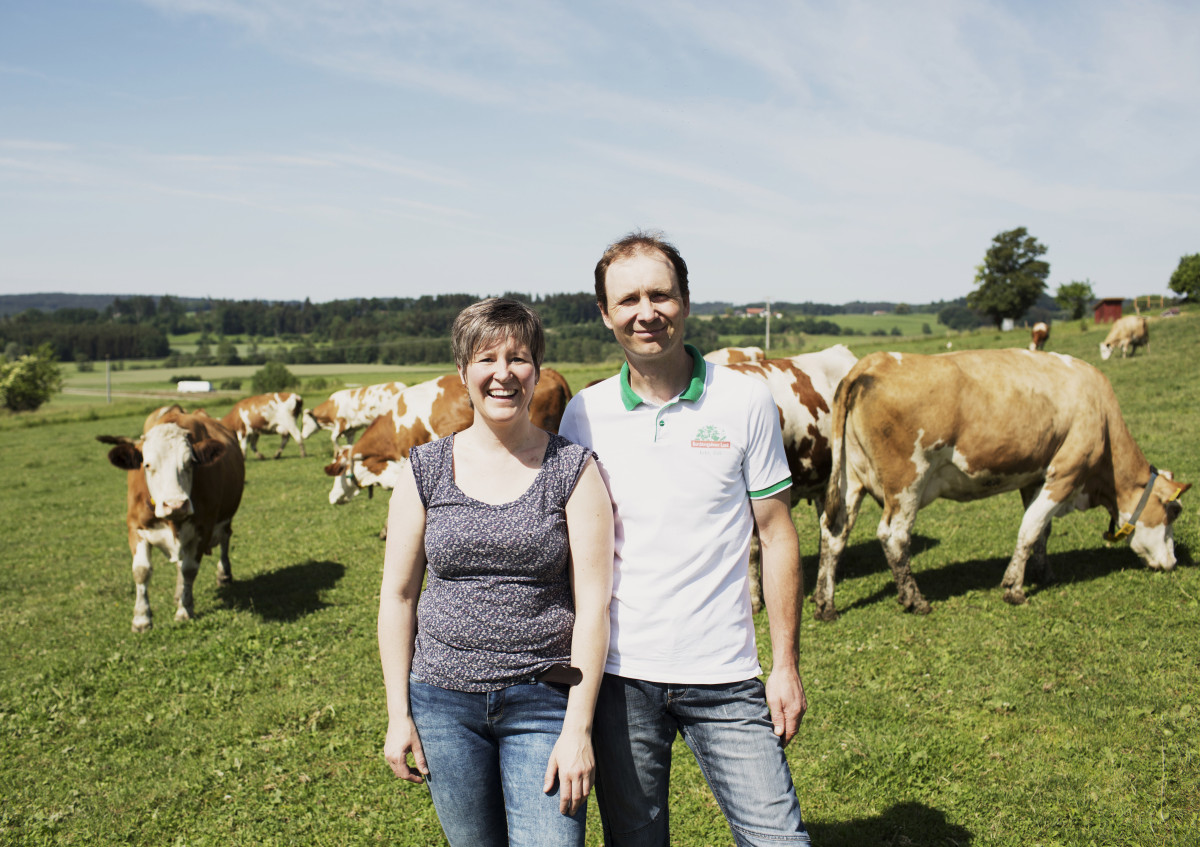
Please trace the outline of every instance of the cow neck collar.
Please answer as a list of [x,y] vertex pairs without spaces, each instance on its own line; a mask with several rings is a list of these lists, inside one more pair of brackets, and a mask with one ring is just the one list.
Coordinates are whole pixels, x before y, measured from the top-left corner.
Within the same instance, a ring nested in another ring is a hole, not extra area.
[[1116,526],[1116,517],[1110,518],[1109,530],[1104,535],[1104,540],[1111,542],[1118,542],[1131,535],[1135,530],[1137,522],[1144,510],[1159,472],[1155,466],[1150,465],[1150,480],[1146,485],[1134,511],[1128,521],[1124,522],[1118,530]]
[[[679,396],[676,400],[696,401],[704,394],[707,369],[706,363],[698,349],[689,344],[685,344],[685,349],[691,356],[693,363],[692,373],[688,386]],[[630,369],[627,361],[621,365],[620,380],[621,400],[627,411],[631,411],[641,404],[646,403],[632,388],[630,382]]]

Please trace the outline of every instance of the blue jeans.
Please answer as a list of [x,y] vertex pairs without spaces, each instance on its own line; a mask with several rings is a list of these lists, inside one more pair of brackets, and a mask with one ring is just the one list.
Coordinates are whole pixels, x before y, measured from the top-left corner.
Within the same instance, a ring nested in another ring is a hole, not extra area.
[[669,844],[668,785],[673,741],[678,731],[690,747],[739,845],[809,844],[781,740],[774,735],[763,684],[757,679],[718,685],[679,685],[647,682],[606,674],[602,682],[594,722],[594,744],[597,760],[597,797],[607,847],[664,847]]
[[545,770],[563,724],[567,699],[566,689],[543,683],[519,684],[488,693],[469,693],[444,689],[410,678],[410,706],[429,768],[428,783],[437,815],[448,841],[455,847],[555,847],[584,844],[586,805],[570,817],[560,814],[557,784],[550,795],[542,792]]

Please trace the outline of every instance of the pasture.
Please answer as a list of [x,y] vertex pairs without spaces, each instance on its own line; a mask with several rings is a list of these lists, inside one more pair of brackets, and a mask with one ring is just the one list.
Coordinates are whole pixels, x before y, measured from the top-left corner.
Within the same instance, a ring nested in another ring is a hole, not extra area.
[[[196,582],[196,621],[172,622],[174,574],[157,553],[150,591],[156,627],[144,636],[130,633],[134,589],[124,525],[125,475],[110,465],[96,434],[137,435],[145,412],[163,401],[122,400],[111,407],[68,407],[0,421],[0,530],[0,756],[0,843],[19,845],[109,844],[426,845],[443,843],[426,789],[394,780],[380,755],[386,720],[374,633],[386,495],[331,508],[322,467],[329,440],[319,434],[307,460],[290,444],[280,461],[248,460],[245,493],[232,538],[233,586],[217,589],[212,559],[206,558]],[[1200,545],[1200,490],[1192,490],[1175,530],[1179,566],[1168,574],[1147,571],[1127,546],[1103,543],[1108,516],[1097,510],[1056,520],[1048,549],[1059,583],[1027,586],[1028,605],[1008,607],[998,587],[1015,540],[1021,505],[1017,493],[972,504],[937,503],[921,512],[915,527],[913,573],[935,610],[925,618],[902,613],[874,531],[879,509],[868,501],[851,538],[837,590],[840,621],[803,624],[801,649],[809,712],[788,753],[807,823],[816,845],[1192,845],[1200,841],[1200,577],[1192,559]],[[1200,482],[1198,435],[1200,315],[1153,322],[1149,354],[1104,363],[1132,432],[1150,461],[1188,482]],[[672,771],[673,844],[728,845],[732,838],[689,752],[680,744]],[[1098,364],[1101,332],[1057,325],[1047,348]],[[803,502],[795,513],[809,588],[816,572],[817,519]],[[884,338],[850,339],[858,356],[874,348],[936,353],[945,337],[898,343]],[[1025,334],[955,336],[955,347],[1025,346]],[[562,368],[574,389],[613,368]],[[765,664],[770,658],[765,616],[759,616],[759,647]],[[602,843],[593,805],[588,844]],[[210,399],[210,412],[223,413],[232,402]]]

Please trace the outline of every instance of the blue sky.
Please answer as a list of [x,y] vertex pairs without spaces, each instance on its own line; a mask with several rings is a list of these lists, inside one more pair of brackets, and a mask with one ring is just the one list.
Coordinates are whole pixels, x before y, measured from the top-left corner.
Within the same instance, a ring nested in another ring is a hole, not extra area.
[[448,0],[8,0],[0,5],[0,293],[56,291],[282,299],[589,291],[592,267],[605,245],[636,226],[663,229],[691,267],[693,300],[928,301],[964,296],[994,234],[1023,225],[1049,248],[1050,286],[1088,278],[1101,297],[1164,292],[1181,255],[1200,251],[1200,5],[1192,2],[682,2],[471,2]]

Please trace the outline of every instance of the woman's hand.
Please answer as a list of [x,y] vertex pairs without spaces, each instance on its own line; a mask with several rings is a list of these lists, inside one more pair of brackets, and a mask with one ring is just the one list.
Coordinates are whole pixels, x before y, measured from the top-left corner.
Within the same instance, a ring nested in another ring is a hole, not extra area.
[[[390,721],[384,747],[385,758],[397,777],[420,785],[424,782],[423,776],[428,776],[429,771],[415,724],[409,716],[401,719]],[[409,766],[407,758],[411,752],[415,765],[415,771]]]
[[595,765],[590,733],[565,730],[560,735],[551,753],[544,780],[543,791],[550,794],[557,778],[560,796],[560,812],[565,815],[574,815],[585,803],[594,783]]

